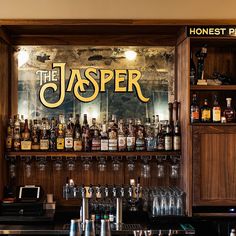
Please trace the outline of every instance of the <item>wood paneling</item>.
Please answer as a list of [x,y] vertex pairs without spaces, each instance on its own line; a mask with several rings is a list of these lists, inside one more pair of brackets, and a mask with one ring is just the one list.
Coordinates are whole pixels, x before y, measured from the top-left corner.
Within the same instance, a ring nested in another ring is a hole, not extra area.
[[6,129],[6,125],[8,118],[9,97],[9,88],[8,84],[9,78],[9,46],[4,42],[0,39],[0,91],[1,96],[0,103],[0,153],[0,196],[1,198],[3,192],[3,188],[6,182],[6,168],[4,158],[5,137]]
[[191,127],[189,121],[190,114],[189,110],[190,104],[190,81],[189,77],[190,71],[190,42],[189,37],[177,45],[177,99],[180,103],[180,115],[181,133],[182,137],[181,142],[182,156],[181,161],[182,171],[181,186],[186,193],[187,198],[186,201],[186,206],[187,214],[190,215],[192,214],[192,158],[191,160],[192,154],[192,146],[191,131]]
[[236,148],[235,144],[236,142],[236,126],[193,126],[193,139],[194,177],[193,181],[194,187],[194,205],[230,205],[236,203]]

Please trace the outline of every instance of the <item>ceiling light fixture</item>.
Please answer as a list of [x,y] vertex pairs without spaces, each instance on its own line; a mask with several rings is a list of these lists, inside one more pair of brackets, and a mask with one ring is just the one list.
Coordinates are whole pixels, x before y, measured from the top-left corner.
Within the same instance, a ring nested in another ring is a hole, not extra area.
[[137,55],[137,53],[136,52],[132,50],[129,50],[125,52],[125,57],[129,60],[135,60],[135,59]]

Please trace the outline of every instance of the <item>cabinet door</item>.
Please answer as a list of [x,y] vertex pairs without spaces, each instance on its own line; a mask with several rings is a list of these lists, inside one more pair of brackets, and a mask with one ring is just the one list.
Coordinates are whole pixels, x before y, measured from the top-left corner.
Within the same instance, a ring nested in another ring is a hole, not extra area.
[[227,205],[236,204],[236,126],[229,125],[221,126],[223,125],[207,126],[203,126],[193,126],[193,205]]

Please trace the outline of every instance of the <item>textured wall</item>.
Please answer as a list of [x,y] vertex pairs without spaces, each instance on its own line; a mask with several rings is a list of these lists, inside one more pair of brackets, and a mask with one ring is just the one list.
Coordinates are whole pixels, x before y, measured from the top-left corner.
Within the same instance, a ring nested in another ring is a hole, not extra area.
[[30,19],[41,18],[51,19],[55,18],[66,19],[64,18],[73,19],[123,19],[191,19],[236,19],[235,11],[236,5],[236,1],[232,0],[224,0],[226,1],[218,0],[197,0],[199,1],[191,0],[19,0],[0,0],[0,19],[23,19],[32,18]]

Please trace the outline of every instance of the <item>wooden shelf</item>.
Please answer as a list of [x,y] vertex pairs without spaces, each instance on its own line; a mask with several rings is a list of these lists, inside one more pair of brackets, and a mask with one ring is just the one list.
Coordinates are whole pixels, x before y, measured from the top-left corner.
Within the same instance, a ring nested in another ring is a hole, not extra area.
[[236,213],[193,213],[193,216],[206,217],[235,217],[236,215]]
[[191,85],[190,89],[193,90],[204,91],[219,90],[225,91],[229,90],[234,91],[232,90],[236,90],[236,85]]
[[193,123],[190,125],[195,126],[236,126],[236,123]]
[[151,152],[147,151],[121,152],[100,152],[102,151],[94,152],[85,152],[65,151],[9,151],[11,152],[6,152],[6,156],[10,157],[23,156],[33,156],[38,157],[42,156],[59,157],[83,157],[87,156],[91,157],[102,156],[152,156],[179,156],[181,155],[181,151],[157,151]]

